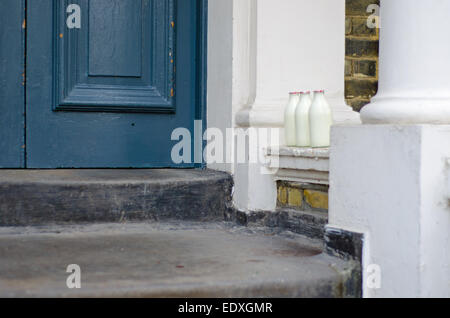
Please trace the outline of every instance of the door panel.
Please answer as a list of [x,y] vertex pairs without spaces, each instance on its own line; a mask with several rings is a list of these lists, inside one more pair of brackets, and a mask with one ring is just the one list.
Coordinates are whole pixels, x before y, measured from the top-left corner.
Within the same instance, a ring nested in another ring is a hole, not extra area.
[[[81,10],[89,13],[89,25],[95,25],[95,28],[89,28],[87,35],[88,39],[89,61],[88,76],[97,76],[140,77],[142,73],[141,57],[149,52],[143,52],[142,38],[150,35],[148,31],[151,31],[151,21],[149,16],[150,6],[149,1],[96,0],[88,2],[88,12],[85,7]],[[153,18],[159,14],[167,16],[165,11],[159,12],[153,10],[157,12],[152,12]],[[162,32],[166,31],[167,21],[162,27]],[[114,25],[110,25],[110,21],[114,21]],[[170,10],[172,17],[174,10]],[[150,55],[146,58],[151,59]]]
[[74,0],[54,1],[54,15],[58,21],[56,33],[61,36],[56,42],[56,51],[54,62],[57,76],[53,78],[55,87],[56,101],[55,110],[150,112],[174,113],[175,109],[174,91],[175,77],[175,0],[88,0],[78,1],[82,14],[82,28],[78,30],[67,30],[65,9]]
[[24,135],[25,113],[24,115],[25,92],[25,65],[24,37],[25,31],[24,27],[25,9],[23,1],[15,0],[2,0],[0,3],[0,168],[23,168],[25,164],[24,159],[25,144]]
[[[174,128],[183,127],[193,131],[196,108],[198,74],[196,62],[197,46],[197,0],[28,0],[27,65],[27,128],[26,139],[28,167],[33,168],[171,167],[175,166],[170,157],[172,145],[171,135]],[[69,29],[66,24],[67,16],[66,9],[69,4],[78,4],[81,9],[81,29]],[[187,164],[181,167],[190,167],[194,165]]]

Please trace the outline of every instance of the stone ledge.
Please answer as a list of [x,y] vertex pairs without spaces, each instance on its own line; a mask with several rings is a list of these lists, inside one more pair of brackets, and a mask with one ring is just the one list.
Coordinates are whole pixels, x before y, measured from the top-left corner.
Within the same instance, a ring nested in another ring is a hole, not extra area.
[[[317,148],[281,147],[278,149],[272,148],[268,148],[266,153],[269,158],[275,156],[279,158],[279,165],[278,170],[275,176],[276,181],[289,181],[316,184],[329,184],[329,148]],[[271,164],[278,161],[270,160]],[[275,169],[278,167],[272,166],[269,168]]]

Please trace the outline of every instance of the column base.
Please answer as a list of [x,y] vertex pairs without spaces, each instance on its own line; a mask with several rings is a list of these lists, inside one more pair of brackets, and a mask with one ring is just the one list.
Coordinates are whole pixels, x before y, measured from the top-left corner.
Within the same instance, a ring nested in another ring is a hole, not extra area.
[[434,124],[445,125],[450,124],[450,98],[400,98],[375,97],[370,104],[363,108],[361,112],[361,119],[364,124]]

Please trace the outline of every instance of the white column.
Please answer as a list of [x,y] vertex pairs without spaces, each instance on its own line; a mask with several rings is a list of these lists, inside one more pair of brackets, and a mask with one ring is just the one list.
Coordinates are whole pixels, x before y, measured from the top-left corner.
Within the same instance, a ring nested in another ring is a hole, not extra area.
[[372,100],[372,104],[364,108],[361,113],[363,122],[369,124],[397,123],[408,124],[450,124],[450,44],[448,33],[450,29],[450,1],[436,0],[400,0],[390,1],[381,0],[381,14],[379,78],[379,92]]
[[[450,1],[440,0],[381,0],[380,69],[380,91],[371,104],[363,109],[362,118],[364,125],[333,126],[330,165],[330,226],[364,234],[363,261],[363,292],[365,297],[450,297],[450,191],[448,181],[450,177],[450,76],[450,43],[447,39],[450,28]],[[379,267],[380,273],[368,272]]]

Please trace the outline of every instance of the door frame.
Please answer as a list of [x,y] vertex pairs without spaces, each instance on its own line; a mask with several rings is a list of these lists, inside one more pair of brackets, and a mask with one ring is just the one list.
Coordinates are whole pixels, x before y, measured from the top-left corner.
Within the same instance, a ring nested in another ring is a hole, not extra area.
[[[26,94],[28,81],[26,63],[27,59],[26,55],[27,51],[27,14],[28,0],[7,0],[4,4],[14,5],[16,14],[6,21],[8,27],[14,28],[20,25],[21,29],[21,36],[15,36],[9,47],[14,47],[21,48],[24,57],[16,60],[21,60],[19,66],[17,61],[13,61],[16,63],[7,63],[11,56],[9,50],[0,50],[0,60],[7,69],[3,74],[16,74],[18,69],[23,71],[23,83],[15,85],[13,92],[10,88],[4,99],[3,107],[9,107],[4,111],[10,111],[17,110],[17,103],[7,101],[16,100],[20,103],[23,103],[20,113],[12,117],[14,122],[7,122],[4,115],[5,122],[0,122],[5,132],[17,126],[23,127],[23,132],[21,138],[14,138],[14,144],[8,142],[7,149],[2,150],[3,155],[8,151],[15,153],[15,159],[7,158],[3,161],[0,157],[0,168],[27,168],[27,158],[26,113],[27,98]],[[196,87],[196,96],[194,120],[200,120],[202,123],[202,135],[205,131],[207,126],[207,40],[208,18],[208,0],[195,0],[197,3],[197,23],[196,30],[197,34],[196,53],[197,64],[196,75],[197,80]],[[202,163],[196,163],[195,168],[205,168],[206,166],[202,159]],[[203,140],[203,148],[207,145]]]
[[[208,42],[208,0],[195,0],[198,2],[197,23],[197,57],[198,61],[197,66],[197,97],[196,110],[194,120],[202,120],[202,137],[205,132],[207,128],[207,87],[208,71],[207,66],[208,56],[207,52]],[[205,149],[207,142],[202,138],[202,163],[194,165],[198,168],[206,168],[207,164],[203,159],[203,149]]]

